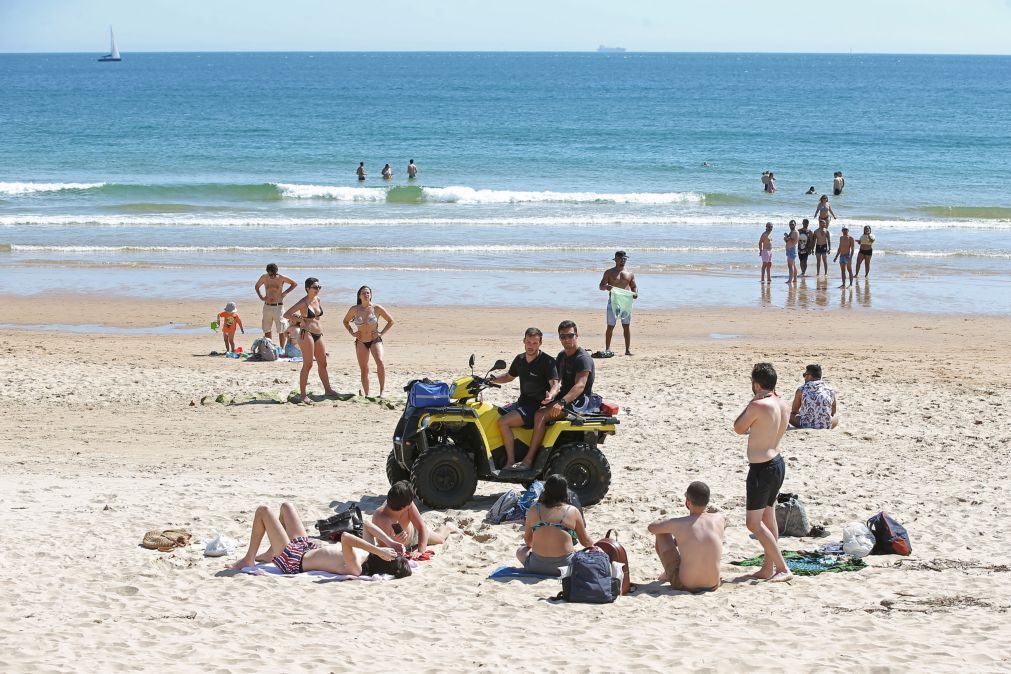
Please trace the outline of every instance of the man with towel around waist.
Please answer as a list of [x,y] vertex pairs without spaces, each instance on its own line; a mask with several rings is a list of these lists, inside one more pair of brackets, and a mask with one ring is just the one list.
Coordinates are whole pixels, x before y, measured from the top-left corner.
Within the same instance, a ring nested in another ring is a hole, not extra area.
[[785,463],[777,448],[789,425],[790,407],[776,392],[777,375],[772,363],[758,363],[753,367],[751,378],[753,398],[734,423],[735,433],[748,435],[747,459],[750,465],[746,483],[746,525],[764,549],[764,562],[760,570],[746,577],[761,581],[784,582],[793,577],[778,547],[778,527],[775,514],[777,498],[785,476]]
[[605,352],[609,352],[614,327],[620,318],[623,330],[625,347],[625,355],[631,356],[630,345],[630,328],[632,299],[637,299],[638,292],[634,274],[624,269],[628,258],[625,251],[617,251],[614,256],[615,265],[604,272],[599,289],[610,293],[607,309],[607,326],[605,336]]
[[277,326],[279,337],[279,346],[284,350],[287,339],[286,326],[282,325],[283,315],[283,298],[298,285],[295,281],[278,273],[278,266],[272,262],[266,266],[266,273],[259,278],[254,287],[259,298],[264,302],[261,327],[266,339],[272,339],[273,325]]

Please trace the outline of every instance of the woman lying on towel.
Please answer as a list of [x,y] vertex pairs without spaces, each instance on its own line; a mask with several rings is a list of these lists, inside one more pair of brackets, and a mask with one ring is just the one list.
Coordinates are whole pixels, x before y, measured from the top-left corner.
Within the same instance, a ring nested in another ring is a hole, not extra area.
[[562,476],[555,474],[548,477],[538,503],[533,505],[527,513],[524,530],[524,545],[517,550],[517,557],[527,571],[547,575],[559,576],[561,567],[571,564],[576,542],[590,548],[594,543],[587,533],[582,515],[579,509],[569,504],[567,480]]
[[[282,503],[278,516],[273,514],[267,506],[261,505],[255,511],[250,543],[245,556],[228,567],[240,570],[260,562],[272,561],[284,574],[295,574],[305,571],[318,570],[336,574],[353,576],[385,573],[400,578],[411,575],[411,570],[402,545],[389,538],[382,530],[368,522],[363,524],[375,539],[388,547],[377,547],[350,533],[343,534],[338,545],[326,545],[309,538],[296,510],[290,503]],[[265,554],[257,554],[265,533],[271,547]]]

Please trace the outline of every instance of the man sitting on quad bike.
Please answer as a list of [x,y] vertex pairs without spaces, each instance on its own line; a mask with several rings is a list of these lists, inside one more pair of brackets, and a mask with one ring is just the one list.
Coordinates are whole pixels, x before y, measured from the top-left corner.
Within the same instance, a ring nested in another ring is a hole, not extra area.
[[576,324],[570,320],[565,320],[558,325],[558,336],[563,348],[556,358],[556,369],[561,378],[559,391],[558,382],[553,382],[547,398],[551,401],[537,410],[534,416],[534,426],[529,450],[522,461],[511,465],[511,469],[528,470],[532,467],[538,451],[545,435],[547,423],[562,418],[566,406],[580,412],[587,411],[592,399],[592,389],[595,373],[595,366],[592,358],[578,343],[578,333]]
[[528,428],[533,428],[536,412],[543,406],[553,401],[552,391],[557,392],[558,376],[555,360],[540,350],[543,334],[540,329],[531,327],[526,330],[523,341],[525,351],[515,357],[507,373],[490,378],[490,382],[496,384],[506,383],[520,377],[520,396],[517,402],[507,407],[507,412],[498,421],[506,456],[505,467],[523,468],[515,465],[515,439],[511,428],[522,426]]

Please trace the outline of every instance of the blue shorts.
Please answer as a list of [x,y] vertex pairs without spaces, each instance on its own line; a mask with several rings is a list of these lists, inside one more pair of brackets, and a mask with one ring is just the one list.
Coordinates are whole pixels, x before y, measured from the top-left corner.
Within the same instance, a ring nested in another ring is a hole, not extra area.
[[852,256],[850,255],[840,255],[839,260],[839,265],[846,266],[850,264]]
[[534,422],[534,417],[537,411],[541,406],[539,402],[534,402],[518,401],[503,408],[504,415],[514,411],[520,415],[524,423],[524,428],[533,428]]
[[786,248],[786,256],[788,260],[793,260],[797,258],[797,253],[796,248]]
[[[607,308],[607,326],[615,326],[617,322],[617,318],[614,313],[611,306],[610,301],[608,301]],[[621,320],[622,325],[629,325],[631,320],[631,314],[628,315]]]

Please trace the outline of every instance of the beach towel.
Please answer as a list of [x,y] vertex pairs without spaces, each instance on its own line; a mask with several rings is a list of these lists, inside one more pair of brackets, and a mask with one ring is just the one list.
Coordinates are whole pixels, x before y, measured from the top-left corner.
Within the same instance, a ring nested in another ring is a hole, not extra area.
[[[800,576],[813,576],[828,572],[859,571],[867,566],[863,560],[847,556],[826,555],[819,552],[797,551],[783,551],[783,555],[791,572]],[[748,559],[731,562],[735,566],[761,567],[764,561],[764,555],[759,555]]]
[[611,288],[610,293],[610,304],[612,312],[617,320],[623,322],[631,316],[633,303],[633,293],[628,290],[620,288]]
[[[394,576],[383,574],[375,574],[371,576],[355,576],[329,573],[324,571],[308,571],[298,575],[307,575],[337,581],[351,580],[372,581],[392,580]],[[245,567],[240,571],[246,574],[260,576],[277,576],[282,577],[287,576],[283,572],[272,563],[259,563],[255,566]],[[412,571],[415,569],[412,563]]]
[[514,578],[526,577],[544,579],[552,578],[557,580],[560,576],[536,573],[520,567],[512,567],[503,565],[492,570],[488,577],[495,580],[505,581]]

